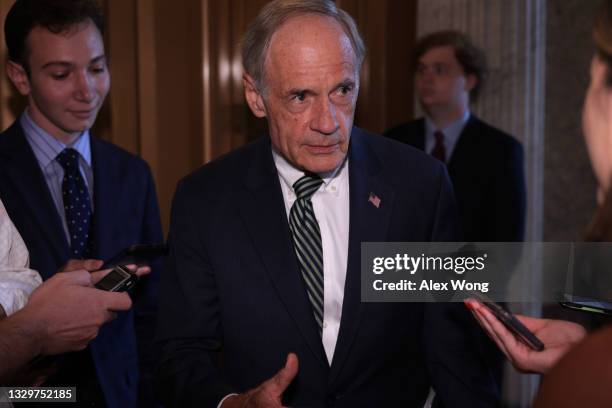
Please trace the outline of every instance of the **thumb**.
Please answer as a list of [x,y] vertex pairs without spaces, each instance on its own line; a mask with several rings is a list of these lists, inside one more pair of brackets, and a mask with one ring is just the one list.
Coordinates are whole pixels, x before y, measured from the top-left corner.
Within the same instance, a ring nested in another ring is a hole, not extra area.
[[289,353],[287,357],[286,363],[284,367],[280,370],[277,373],[271,380],[272,385],[274,386],[274,390],[278,395],[282,395],[282,394],[294,379],[298,372],[298,360],[297,356],[293,353]]

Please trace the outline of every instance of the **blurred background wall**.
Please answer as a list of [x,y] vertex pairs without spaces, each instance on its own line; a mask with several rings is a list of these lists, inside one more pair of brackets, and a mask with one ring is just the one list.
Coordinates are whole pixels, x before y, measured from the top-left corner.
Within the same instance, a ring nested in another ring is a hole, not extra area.
[[[578,240],[594,206],[594,183],[580,133],[580,107],[588,79],[588,64],[592,49],[589,32],[597,1],[531,0],[337,0],[338,4],[355,17],[367,44],[368,53],[362,72],[362,83],[356,118],[358,126],[378,132],[418,115],[410,72],[410,52],[417,37],[437,29],[452,28],[467,31],[477,44],[486,50],[491,72],[482,96],[473,109],[479,116],[516,136],[526,147],[529,197],[529,240]],[[238,42],[248,23],[267,0],[100,0],[106,12],[107,26],[105,37],[112,78],[111,91],[95,127],[95,135],[114,142],[148,161],[156,178],[164,225],[167,229],[171,197],[179,179],[204,163],[237,147],[265,132],[265,121],[253,118],[243,100]],[[4,73],[4,64],[0,64],[0,128],[7,128],[23,107],[23,100],[15,94]],[[4,17],[13,0],[0,0],[0,18]],[[0,48],[5,59],[3,38]]]
[[[239,41],[249,22],[267,0],[100,0],[106,12],[105,40],[112,79],[110,93],[94,128],[94,134],[110,141],[144,158],[150,165],[157,183],[163,223],[167,233],[171,198],[178,180],[204,163],[246,143],[265,132],[265,121],[255,119],[248,110],[243,97]],[[340,0],[339,4],[355,17],[364,35],[368,50],[368,56],[364,65],[357,117],[358,125],[380,133],[390,125],[412,118],[413,113],[412,80],[408,74],[410,50],[415,38],[416,0]],[[23,108],[23,100],[15,94],[5,75],[3,63],[0,69],[0,128],[7,128]],[[0,0],[0,15],[3,19],[14,0]],[[0,46],[4,60],[6,54],[3,37]]]

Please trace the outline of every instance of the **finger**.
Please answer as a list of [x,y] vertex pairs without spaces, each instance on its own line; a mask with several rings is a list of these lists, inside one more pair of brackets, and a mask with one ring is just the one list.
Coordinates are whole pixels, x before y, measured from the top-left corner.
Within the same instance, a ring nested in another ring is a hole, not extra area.
[[83,268],[91,272],[92,271],[96,271],[100,269],[103,265],[103,261],[102,260],[94,259],[88,259],[83,261]]
[[82,262],[81,260],[73,259],[69,259],[59,270],[59,272],[63,272],[74,271],[83,268],[80,268],[80,263]]
[[475,311],[479,322],[489,337],[497,346],[504,354],[508,359],[512,360],[512,357],[502,341],[489,321],[488,321],[483,312],[489,312],[484,307]]
[[71,259],[59,270],[62,272],[66,272],[78,270],[83,269],[90,271],[98,270],[102,266],[103,262],[100,260],[91,259],[83,260]]
[[297,356],[293,353],[289,353],[287,357],[286,363],[284,367],[271,379],[271,382],[275,388],[274,393],[276,395],[282,395],[282,394],[293,380],[297,374],[298,370],[298,360]]
[[151,272],[151,268],[147,265],[138,266],[134,264],[128,264],[130,265],[126,265],[126,266],[131,272],[136,274],[139,277],[149,274]]
[[105,276],[112,270],[110,269],[106,269],[102,270],[93,272],[90,272],[90,278],[92,282],[94,285],[96,284]]
[[83,269],[67,272],[63,272],[59,274],[55,274],[51,279],[55,280],[57,282],[62,282],[82,286],[92,286],[92,282],[91,277],[89,272]]
[[100,291],[97,295],[101,297],[104,304],[108,310],[113,311],[124,311],[130,309],[132,305],[132,301],[127,293],[110,292]]
[[142,266],[138,268],[137,268],[136,272],[135,272],[137,276],[141,277],[147,275],[151,272],[151,268],[148,266]]
[[521,353],[525,352],[525,348],[521,348],[522,344],[513,333],[510,332],[490,311],[483,307],[480,311],[491,327],[492,330],[499,342],[496,342],[500,347],[511,360],[516,361],[521,358]]

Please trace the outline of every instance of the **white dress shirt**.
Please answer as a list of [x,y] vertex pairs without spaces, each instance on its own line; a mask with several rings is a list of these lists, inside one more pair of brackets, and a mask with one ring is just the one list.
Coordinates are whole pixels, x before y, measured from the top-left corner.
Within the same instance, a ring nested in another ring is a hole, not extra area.
[[[349,232],[349,196],[348,157],[339,168],[328,174],[319,174],[323,180],[321,187],[316,191],[311,200],[316,218],[321,232],[323,255],[324,283],[324,312],[323,317],[322,340],[329,364],[331,365],[338,336],[341,318],[347,267]],[[273,151],[273,157],[278,173],[286,210],[287,217],[296,198],[293,188],[293,184],[304,175],[303,171],[296,169],[279,154]]]
[[0,304],[8,316],[14,313],[25,306],[29,297],[33,290],[41,284],[41,277],[37,272],[28,268],[29,264],[29,255],[26,247],[20,235],[10,219],[1,200],[0,203]]

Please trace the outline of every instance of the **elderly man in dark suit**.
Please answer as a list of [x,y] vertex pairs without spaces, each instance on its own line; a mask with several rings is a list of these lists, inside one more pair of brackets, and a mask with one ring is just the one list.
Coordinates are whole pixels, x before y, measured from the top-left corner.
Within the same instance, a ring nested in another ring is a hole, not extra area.
[[[30,252],[30,265],[47,280],[70,259],[93,258],[108,259],[129,245],[140,243],[157,243],[163,240],[155,189],[150,170],[144,161],[107,142],[90,137],[89,131],[108,92],[110,81],[103,44],[101,11],[94,0],[20,0],[15,3],[7,15],[4,28],[8,51],[7,74],[18,91],[27,98],[28,106],[16,122],[0,135],[0,195],[10,216]],[[77,387],[78,401],[83,406],[136,407],[139,401],[145,405],[153,404],[149,379],[159,271],[154,269],[133,291],[134,308],[101,328],[97,337],[85,351],[59,359],[58,371],[47,380],[47,385],[69,385]]]
[[174,200],[169,238],[170,252],[167,272],[162,278],[159,333],[162,348],[156,386],[164,403],[171,407],[332,407],[422,407],[432,383],[443,406],[492,406],[497,399],[490,377],[461,326],[462,304],[361,303],[360,260],[362,241],[452,241],[458,236],[451,187],[443,165],[418,151],[352,126],[365,48],[352,18],[329,0],[277,0],[267,4],[249,28],[243,42],[245,97],[253,114],[268,121],[269,135],[204,166],[180,182]]

